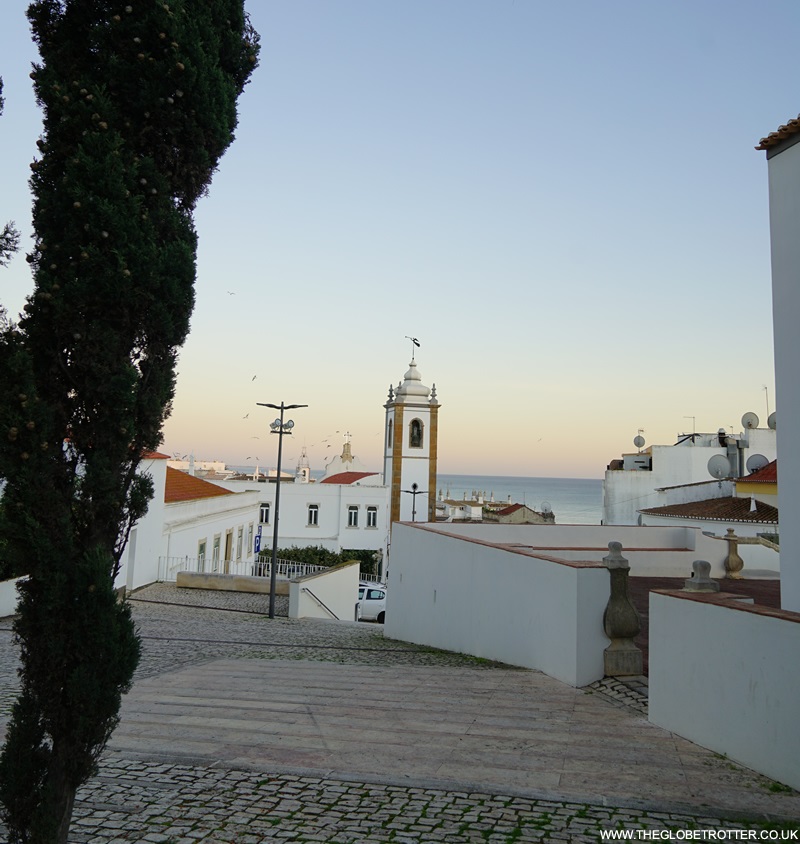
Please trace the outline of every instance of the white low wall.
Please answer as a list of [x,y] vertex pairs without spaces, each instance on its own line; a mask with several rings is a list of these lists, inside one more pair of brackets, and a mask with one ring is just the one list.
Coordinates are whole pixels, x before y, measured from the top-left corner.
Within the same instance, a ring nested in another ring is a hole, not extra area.
[[18,601],[18,594],[16,588],[17,583],[23,578],[18,578],[0,582],[0,618],[11,616],[15,614]]
[[800,614],[724,600],[718,597],[696,597],[683,593],[650,594],[649,671],[649,720],[658,725],[794,788],[800,788],[800,671]]
[[358,599],[359,577],[359,562],[355,561],[333,567],[325,571],[309,575],[289,582],[289,618],[319,618],[355,621],[355,609]]
[[[547,561],[524,551],[464,537],[475,526],[444,524],[440,526],[397,523],[393,526],[385,629],[386,636],[540,670],[572,686],[583,686],[603,677],[603,652],[609,643],[603,632],[602,618],[609,596],[609,574],[601,562],[584,564]],[[483,526],[483,536],[520,535],[528,526],[495,526]]]
[[[443,530],[461,536],[498,544],[511,544],[525,547],[537,554],[571,562],[600,561],[608,554],[608,542],[619,541],[623,546],[623,556],[629,560],[631,577],[691,577],[694,560],[707,560],[711,565],[711,576],[718,579],[725,576],[724,561],[728,553],[728,543],[704,534],[702,529],[685,526],[565,525],[506,525],[486,523],[449,523],[440,525]],[[770,549],[754,545],[739,545],[739,552],[745,562],[744,577],[751,573],[779,578],[779,555]]]

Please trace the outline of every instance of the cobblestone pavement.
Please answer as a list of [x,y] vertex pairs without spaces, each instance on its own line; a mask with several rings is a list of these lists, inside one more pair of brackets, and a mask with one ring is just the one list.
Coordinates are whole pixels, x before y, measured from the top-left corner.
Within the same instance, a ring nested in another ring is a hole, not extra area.
[[[603,830],[659,830],[679,834],[691,830],[730,832],[741,829],[787,836],[800,830],[800,826],[787,821],[743,820],[709,808],[707,816],[677,811],[675,806],[638,805],[634,796],[613,806],[557,800],[552,794],[490,793],[434,787],[432,783],[386,781],[376,777],[341,778],[282,771],[231,770],[220,765],[193,764],[108,751],[97,775],[78,793],[70,838],[76,844],[119,844],[136,841],[157,844],[266,844],[270,842],[329,842],[339,844],[383,842],[512,844],[516,842],[553,841],[598,842]],[[161,585],[140,591],[133,596],[134,617],[143,642],[143,658],[136,675],[137,681],[220,658],[289,659],[384,665],[430,665],[498,671],[514,670],[496,663],[385,639],[381,625],[281,619],[264,624],[265,596],[189,591]],[[584,690],[641,714],[646,706],[646,677],[623,681],[607,678]],[[10,619],[0,619],[0,733],[17,686]],[[6,840],[0,825],[0,842]]]
[[382,783],[365,783],[306,776],[278,775],[109,759],[95,778],[80,792],[70,840],[76,844],[120,844],[137,840],[160,844],[229,844],[265,844],[269,842],[321,842],[335,844],[377,844],[381,842],[424,844],[485,844],[504,844],[547,841],[598,842],[601,830],[708,830],[762,829],[764,825],[706,817],[493,794]]

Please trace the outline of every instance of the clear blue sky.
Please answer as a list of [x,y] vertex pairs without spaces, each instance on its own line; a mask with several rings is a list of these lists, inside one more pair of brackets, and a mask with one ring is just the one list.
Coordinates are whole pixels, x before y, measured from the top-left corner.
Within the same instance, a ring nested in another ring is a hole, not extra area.
[[[774,410],[766,157],[753,149],[760,138],[800,112],[796,52],[800,27],[800,3],[791,2],[541,2],[537,0],[251,0],[247,7],[262,38],[261,63],[241,102],[238,134],[196,216],[200,239],[197,302],[163,450],[240,463],[258,455],[262,465],[275,465],[275,443],[265,434],[271,416],[255,402],[304,403],[284,459],[292,462],[305,442],[315,470],[332,454],[320,441],[333,432],[351,430],[353,452],[378,471],[386,394],[408,368],[411,333],[422,341],[416,357],[425,384],[436,382],[441,409],[440,469],[452,473],[600,477],[609,460],[630,449],[638,427],[650,443],[670,442],[681,430],[739,429],[743,412]],[[0,120],[0,215],[30,232],[30,200],[26,182],[41,124],[27,77],[34,54],[21,0],[3,0],[0,12],[0,73],[5,79],[6,113]],[[32,287],[27,264],[20,256],[0,276],[0,300],[16,315]]]

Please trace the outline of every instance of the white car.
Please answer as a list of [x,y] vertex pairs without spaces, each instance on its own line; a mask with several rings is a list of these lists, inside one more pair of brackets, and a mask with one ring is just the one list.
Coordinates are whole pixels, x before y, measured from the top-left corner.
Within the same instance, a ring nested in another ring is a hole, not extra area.
[[375,621],[383,625],[385,620],[386,598],[386,588],[383,584],[373,583],[361,582],[359,586],[359,605],[360,611],[359,616],[360,620]]

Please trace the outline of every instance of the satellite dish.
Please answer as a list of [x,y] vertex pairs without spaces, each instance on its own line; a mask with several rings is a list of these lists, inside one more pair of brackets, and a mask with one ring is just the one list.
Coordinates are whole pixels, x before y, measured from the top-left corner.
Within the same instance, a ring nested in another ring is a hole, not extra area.
[[749,456],[746,462],[746,468],[750,474],[755,472],[767,465],[769,461],[763,454],[754,454]]
[[730,462],[726,456],[721,454],[718,454],[711,457],[708,462],[707,467],[708,471],[712,477],[719,479],[725,478],[731,476],[731,467]]
[[636,447],[640,449],[645,445],[645,438],[640,435],[638,435],[634,438],[633,442]]
[[759,418],[755,413],[751,412],[747,412],[742,416],[741,423],[745,429],[754,429],[758,427],[759,422]]
[[767,424],[770,429],[775,430],[777,425],[776,416],[776,412],[774,411],[769,415]]
[[552,512],[552,508],[551,504],[547,501],[543,501],[540,506],[540,509],[543,514],[548,514]]

